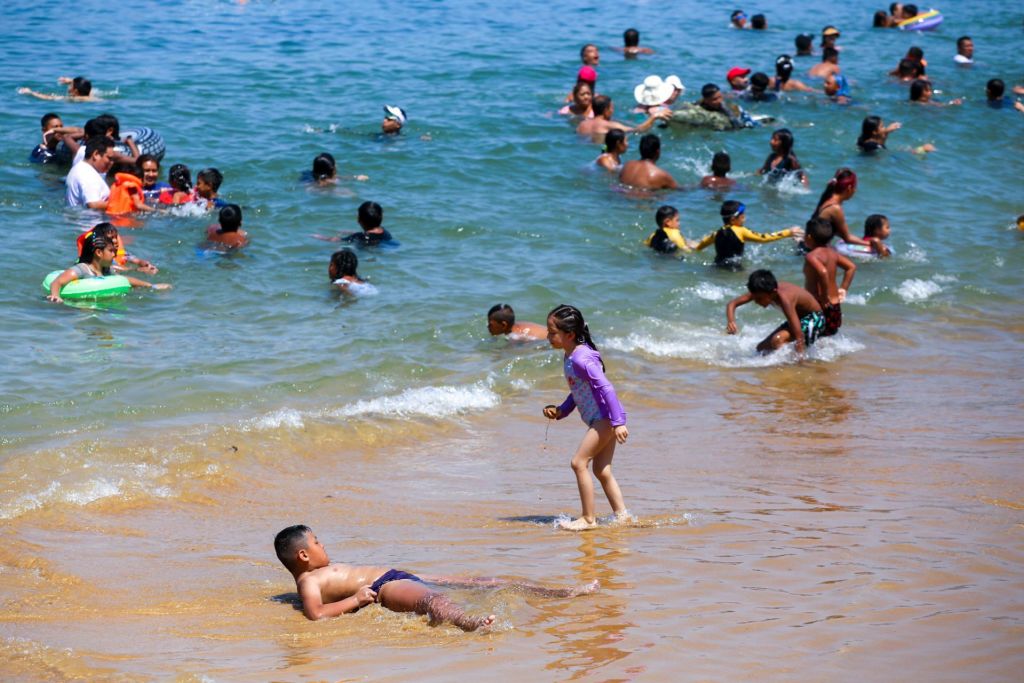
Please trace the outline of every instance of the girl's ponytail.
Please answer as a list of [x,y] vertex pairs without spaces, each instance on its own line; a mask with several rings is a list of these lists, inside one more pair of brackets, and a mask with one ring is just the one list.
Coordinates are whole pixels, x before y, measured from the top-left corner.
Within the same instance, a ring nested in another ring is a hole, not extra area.
[[[549,313],[548,317],[554,320],[555,327],[561,331],[572,333],[577,344],[585,344],[595,351],[599,351],[591,336],[589,329],[579,309],[572,306],[563,304],[556,307]],[[606,370],[603,360],[601,358],[602,370]]]

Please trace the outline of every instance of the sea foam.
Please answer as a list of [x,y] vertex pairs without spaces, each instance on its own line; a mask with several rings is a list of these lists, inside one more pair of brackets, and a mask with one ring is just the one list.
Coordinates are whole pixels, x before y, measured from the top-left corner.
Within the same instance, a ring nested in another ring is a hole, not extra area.
[[[744,326],[737,335],[727,335],[722,331],[703,328],[680,326],[653,334],[645,333],[632,333],[624,337],[610,338],[605,341],[605,347],[624,352],[638,352],[661,358],[690,359],[721,367],[766,367],[788,364],[796,361],[795,348],[791,345],[769,355],[761,355],[755,351],[755,346],[775,328],[771,326]],[[823,339],[808,348],[807,359],[829,362],[863,349],[862,344],[841,334]]]
[[259,431],[282,429],[303,429],[307,419],[359,418],[373,416],[388,418],[425,418],[442,419],[465,413],[493,408],[501,403],[500,396],[491,389],[488,382],[482,381],[467,385],[448,385],[411,388],[394,395],[364,399],[335,408],[307,411],[285,408],[273,411],[265,415],[242,422],[242,431]]

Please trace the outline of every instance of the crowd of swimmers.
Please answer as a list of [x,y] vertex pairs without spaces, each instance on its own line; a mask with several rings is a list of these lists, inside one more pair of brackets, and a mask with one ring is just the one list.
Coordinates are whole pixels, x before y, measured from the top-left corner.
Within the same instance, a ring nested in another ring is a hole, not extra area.
[[[161,180],[161,156],[142,152],[131,135],[121,136],[119,119],[108,113],[87,120],[82,127],[66,126],[58,113],[45,113],[40,120],[42,140],[28,155],[32,162],[69,169],[64,180],[66,206],[103,212],[125,229],[140,225],[128,217],[188,205],[217,213],[217,223],[209,226],[203,234],[204,247],[223,252],[235,252],[250,243],[248,233],[242,228],[243,208],[222,198],[219,193],[225,176],[215,167],[203,168],[196,174],[194,184],[190,168],[182,163],[169,166],[166,182]],[[47,299],[61,304],[60,290],[71,282],[137,270],[151,275],[160,272],[152,263],[127,253],[117,227],[107,220],[80,234],[77,243],[77,262],[52,281]],[[398,244],[383,226],[383,209],[374,202],[365,202],[358,210],[359,231],[345,236],[322,238],[363,247]],[[333,284],[346,294],[365,294],[377,291],[357,275],[358,256],[348,247],[332,254],[327,270]],[[23,88],[18,92],[44,99],[66,99],[70,101],[94,101],[91,82],[83,77],[61,78],[59,82],[68,84],[68,95],[46,94]],[[326,151],[315,157],[305,179],[317,186],[328,186],[341,180],[334,157]],[[408,118],[404,108],[385,104],[380,136],[398,136]],[[171,288],[168,284],[150,285],[145,281],[130,276],[132,286],[161,290]],[[364,174],[347,177],[361,182],[369,179]]]
[[[868,216],[861,237],[853,234],[842,207],[858,190],[855,171],[842,167],[832,175],[806,225],[759,233],[747,226],[747,206],[732,199],[720,205],[721,225],[696,240],[682,234],[680,210],[666,203],[654,213],[655,228],[644,243],[660,254],[683,254],[713,248],[715,266],[741,270],[747,243],[794,239],[798,245],[805,279],[800,285],[777,279],[771,271],[759,267],[749,274],[745,292],[729,301],[725,310],[727,334],[737,334],[736,309],[751,302],[780,309],[784,320],[755,346],[758,352],[771,353],[793,343],[798,356],[819,339],[837,334],[843,323],[841,306],[857,272],[852,253],[889,257],[890,224],[883,214]],[[169,166],[166,182],[161,181],[161,158],[141,151],[132,136],[121,138],[118,118],[106,113],[89,120],[81,128],[65,126],[60,116],[50,112],[41,118],[42,141],[31,153],[33,162],[67,165],[66,206],[105,212],[112,217],[190,205],[217,212],[217,223],[205,229],[205,242],[231,252],[248,245],[241,207],[219,196],[224,176],[213,166],[198,171],[194,185],[190,169],[181,163]],[[606,374],[606,366],[580,309],[565,303],[550,310],[544,325],[518,320],[511,305],[500,303],[487,312],[487,331],[521,341],[542,340],[563,351],[563,373],[570,391],[560,403],[543,406],[541,413],[550,420],[562,420],[577,411],[587,429],[571,461],[581,501],[580,517],[561,521],[560,527],[578,532],[598,525],[591,469],[606,495],[616,522],[631,520],[611,465],[616,446],[627,441],[626,412]],[[331,564],[321,543],[307,526],[298,525],[282,530],[275,539],[275,552],[294,578],[305,615],[312,619],[352,612],[374,601],[398,612],[415,612],[469,630],[491,626],[495,616],[471,617],[418,576],[396,569]],[[649,130],[672,119],[686,89],[678,76],[649,76],[634,89],[635,112],[644,118],[635,126],[615,120],[612,98],[595,92],[600,56],[598,46],[587,43],[579,53],[583,65],[560,113],[570,117],[579,136],[605,145],[595,164],[619,177],[621,184],[642,191],[678,189],[678,182],[658,164],[662,140]],[[727,128],[757,127],[761,122],[741,108],[740,101],[771,102],[786,92],[812,92],[816,89],[792,77],[796,60],[786,53],[775,60],[775,76],[736,66],[725,72],[726,87],[705,83],[696,102],[684,104],[721,117]],[[81,233],[76,242],[78,261],[51,282],[48,300],[61,303],[61,289],[71,282],[134,269],[155,276],[158,267],[128,252],[117,227],[106,220]],[[770,153],[756,173],[775,183],[788,178],[805,186],[811,183],[795,152],[795,137],[788,128],[778,128],[769,137]],[[839,105],[851,102],[850,86],[839,65],[838,28],[829,25],[821,31],[821,62],[811,67],[807,77],[822,79],[824,94]],[[356,233],[313,237],[362,249],[398,245],[384,223],[382,206],[369,200],[358,206]],[[935,105],[922,49],[913,46],[891,74],[908,87],[910,101]],[[330,282],[348,295],[373,289],[359,274],[356,251],[345,247],[331,254],[327,269]],[[867,154],[881,150],[901,124],[867,116],[856,145]],[[19,93],[46,100],[99,101],[88,78],[60,78],[66,94],[50,94],[22,88]],[[724,193],[734,188],[729,154],[717,152],[699,186]],[[339,180],[335,158],[326,151],[314,158],[308,180],[316,186],[331,185]],[[875,27],[889,28],[918,15],[917,7],[895,3],[874,17]],[[408,119],[404,109],[386,104],[380,135],[397,136]],[[635,29],[624,31],[622,53],[627,60],[653,54]],[[765,30],[767,17],[736,10],[729,16],[732,29]],[[516,584],[549,597],[572,597],[596,591],[597,583],[567,589]],[[994,78],[986,84],[986,101],[993,107],[1006,105],[1005,83]],[[974,42],[966,35],[957,41],[956,64],[973,64]],[[496,586],[498,580],[429,578],[438,585]],[[812,37],[803,33],[795,39],[796,58],[812,55]],[[632,134],[641,134],[638,159],[624,160]],[[161,290],[171,287],[128,276],[130,287]],[[914,152],[934,152],[932,145],[919,145]]]

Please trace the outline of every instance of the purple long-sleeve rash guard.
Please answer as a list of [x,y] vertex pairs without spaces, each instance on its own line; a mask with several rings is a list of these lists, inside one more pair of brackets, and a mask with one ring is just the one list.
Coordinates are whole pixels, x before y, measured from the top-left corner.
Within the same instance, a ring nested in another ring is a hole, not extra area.
[[564,373],[571,392],[559,408],[560,419],[569,415],[575,408],[579,408],[581,417],[586,424],[591,425],[596,419],[606,419],[614,426],[626,425],[626,413],[616,395],[614,388],[604,374],[599,353],[585,344],[580,344],[564,360]]

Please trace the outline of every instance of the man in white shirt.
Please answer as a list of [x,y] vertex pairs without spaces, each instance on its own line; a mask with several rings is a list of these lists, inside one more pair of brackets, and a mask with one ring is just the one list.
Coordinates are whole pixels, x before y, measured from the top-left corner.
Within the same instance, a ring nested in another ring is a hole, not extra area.
[[957,53],[954,57],[954,61],[960,64],[973,64],[973,59],[974,47],[972,39],[968,36],[962,36],[957,41]]
[[83,161],[73,166],[66,179],[66,202],[69,207],[86,207],[103,211],[107,208],[110,190],[104,177],[113,162],[111,155],[115,149],[112,138],[92,138],[87,144]]

